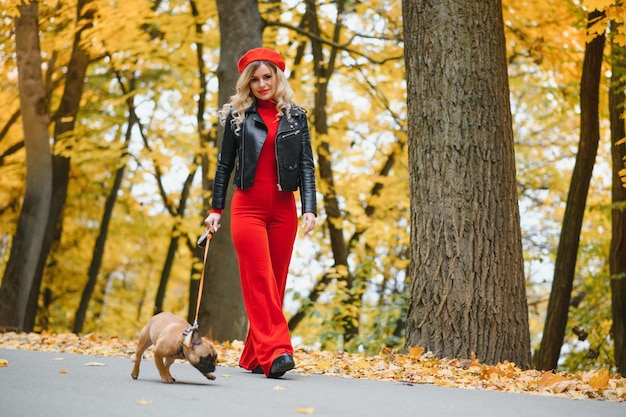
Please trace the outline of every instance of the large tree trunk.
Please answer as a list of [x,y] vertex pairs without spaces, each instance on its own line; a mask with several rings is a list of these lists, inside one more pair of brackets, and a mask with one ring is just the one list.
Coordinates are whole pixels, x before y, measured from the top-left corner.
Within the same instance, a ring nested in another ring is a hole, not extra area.
[[[81,36],[83,31],[90,27],[95,10],[86,7],[92,0],[78,0],[76,22],[77,30],[74,36],[72,53],[65,78],[65,86],[59,107],[55,115],[54,138],[55,144],[73,131],[80,106],[86,72],[91,59],[81,45]],[[42,279],[49,253],[60,243],[62,227],[62,212],[67,196],[67,190],[69,182],[70,158],[59,154],[52,154],[52,192],[47,225],[42,230],[44,234],[44,240],[39,258],[37,262],[37,271],[35,275],[35,280],[30,297],[26,330],[32,330],[35,322],[37,300]]]
[[[228,194],[228,202],[223,212],[220,229],[211,240],[211,245],[207,258],[202,298],[199,314],[199,324],[203,331],[210,330],[214,340],[243,340],[247,332],[247,319],[241,291],[237,258],[230,234],[230,202],[233,192],[232,186]],[[218,105],[222,106],[235,91],[235,87],[238,76],[237,61],[248,49],[262,46],[262,22],[258,9],[258,2],[254,0],[217,0],[217,5],[221,36],[220,61],[217,71],[219,83]],[[220,126],[217,137],[221,140],[223,128]]]
[[444,0],[437,2],[422,0],[403,0],[403,20],[405,35],[405,60],[407,76],[409,157],[411,201],[411,240],[410,293],[406,332],[406,349],[417,344],[440,357],[470,357],[473,353],[481,362],[492,364],[508,360],[523,368],[530,367],[530,343],[521,240],[521,232],[516,189],[515,165],[502,9],[500,0]]
[[609,258],[612,296],[612,329],[614,344],[614,358],[618,370],[622,375],[626,374],[626,233],[626,190],[620,178],[619,171],[626,168],[626,143],[616,144],[626,138],[626,130],[623,117],[626,91],[626,84],[624,80],[626,76],[626,47],[612,43],[611,53],[612,57],[612,73],[611,86],[609,94],[609,105],[611,125],[612,163],[612,236]]
[[[580,91],[581,125],[579,147],[570,185],[557,252],[553,279],[541,344],[533,359],[535,367],[542,370],[556,369],[566,329],[581,229],[589,186],[597,151],[599,139],[599,91],[605,36],[601,34],[586,45]],[[593,23],[601,14],[597,11],[589,14],[588,21]]]
[[35,282],[36,266],[43,243],[45,227],[47,223],[52,189],[52,164],[48,130],[50,118],[45,89],[43,83],[38,26],[38,1],[33,1],[19,6],[19,16],[16,20],[16,46],[20,100],[26,155],[26,183],[24,199],[15,235],[12,242],[10,255],[0,289],[0,326],[12,327],[20,330],[27,330],[26,321],[28,301]]

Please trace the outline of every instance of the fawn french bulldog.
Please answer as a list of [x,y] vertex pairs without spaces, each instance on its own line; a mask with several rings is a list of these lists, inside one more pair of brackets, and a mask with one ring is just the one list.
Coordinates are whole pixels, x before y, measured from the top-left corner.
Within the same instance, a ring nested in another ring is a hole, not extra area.
[[213,343],[208,339],[201,336],[199,331],[184,320],[170,313],[162,312],[152,317],[140,333],[138,341],[134,365],[131,375],[134,380],[138,378],[140,365],[144,351],[150,346],[154,344],[153,353],[155,363],[163,382],[170,383],[176,382],[169,370],[172,363],[177,359],[185,359],[211,381],[215,379],[214,375],[217,352]]

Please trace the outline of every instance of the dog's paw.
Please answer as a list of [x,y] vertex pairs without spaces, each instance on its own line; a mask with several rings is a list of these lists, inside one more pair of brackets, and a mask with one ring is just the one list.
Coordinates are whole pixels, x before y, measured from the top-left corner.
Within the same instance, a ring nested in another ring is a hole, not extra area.
[[174,383],[177,381],[172,377],[168,378],[162,378],[162,381],[165,383]]
[[208,373],[204,375],[206,376],[205,377],[210,380],[214,380],[216,379],[215,375],[211,374],[213,373]]

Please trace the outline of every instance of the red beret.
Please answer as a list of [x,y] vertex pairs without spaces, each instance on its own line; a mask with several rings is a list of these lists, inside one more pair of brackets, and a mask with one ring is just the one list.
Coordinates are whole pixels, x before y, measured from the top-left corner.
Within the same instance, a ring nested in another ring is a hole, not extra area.
[[248,51],[239,59],[238,64],[238,70],[241,74],[245,68],[252,62],[257,61],[267,61],[272,63],[276,65],[280,70],[284,72],[285,68],[285,62],[281,55],[277,52],[273,50],[266,48],[256,48]]

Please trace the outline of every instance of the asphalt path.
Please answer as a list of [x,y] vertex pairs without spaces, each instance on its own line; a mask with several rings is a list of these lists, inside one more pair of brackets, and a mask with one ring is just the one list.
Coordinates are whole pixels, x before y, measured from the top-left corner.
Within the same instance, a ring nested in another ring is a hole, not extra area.
[[626,404],[606,401],[577,400],[529,394],[518,394],[355,379],[316,375],[312,376],[289,372],[281,379],[270,379],[233,367],[217,367],[215,381],[207,380],[188,363],[174,363],[171,370],[177,382],[173,384],[162,383],[153,362],[144,360],[138,380],[131,379],[132,360],[124,358],[0,349],[0,359],[8,360],[8,366],[0,368],[0,417],[7,417],[189,417],[193,416],[220,417],[285,417],[289,416],[386,417],[419,416],[437,417],[458,416],[502,417],[511,416],[626,417]]

